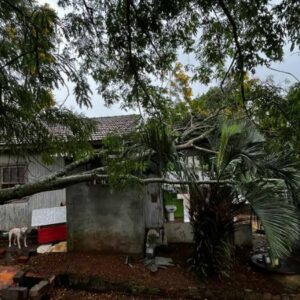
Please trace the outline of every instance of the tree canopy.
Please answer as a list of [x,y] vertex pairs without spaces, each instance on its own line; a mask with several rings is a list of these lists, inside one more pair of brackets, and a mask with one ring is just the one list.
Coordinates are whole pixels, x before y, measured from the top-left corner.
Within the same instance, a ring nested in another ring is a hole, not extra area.
[[[59,44],[62,39],[60,33],[59,20],[53,9],[46,5],[42,6],[35,1],[28,0],[24,1],[15,1],[5,0],[0,2],[0,30],[1,34],[0,57],[0,127],[1,143],[6,145],[5,150],[8,146],[10,151],[23,152],[27,145],[28,151],[43,153],[45,158],[60,151],[66,151],[75,156],[88,149],[86,141],[93,128],[92,124],[64,107],[59,105],[53,94],[53,90],[65,82],[63,77],[68,75],[68,80],[74,81],[80,86],[87,83],[74,68],[74,57],[70,57],[68,53],[59,51]],[[68,127],[70,131],[68,142],[62,137],[54,134],[51,130],[51,126],[58,124]],[[77,102],[81,105],[89,103],[85,93],[78,92],[83,89],[75,88]],[[80,141],[83,149],[78,150],[75,146]],[[20,150],[19,144],[24,148]]]
[[160,86],[156,80],[167,80],[180,48],[183,52],[192,54],[196,59],[196,65],[190,66],[194,79],[204,83],[210,82],[213,78],[224,79],[229,71],[233,71],[239,78],[242,98],[245,98],[243,83],[246,72],[254,72],[258,65],[269,66],[271,62],[283,60],[283,46],[289,44],[292,50],[299,48],[300,37],[299,14],[299,6],[296,1],[279,1],[275,3],[266,0],[251,2],[242,0],[222,1],[144,1],[120,0],[112,1],[59,0],[61,7],[71,9],[71,12],[66,14],[64,31],[69,43],[69,49],[75,49],[76,53],[80,58],[80,70],[90,73],[99,86],[99,91],[106,101],[110,103],[122,100],[129,105],[140,104],[144,107],[152,107],[162,98]]
[[[34,0],[19,1],[3,0],[0,5],[1,38],[0,58],[1,62],[0,93],[2,106],[1,123],[6,142],[13,136],[31,139],[36,144],[43,137],[43,144],[47,143],[43,123],[65,122],[69,120],[75,133],[83,138],[89,130],[82,122],[73,122],[68,117],[71,113],[61,108],[52,93],[54,88],[59,88],[67,82],[72,82],[74,86],[73,92],[78,104],[89,106],[91,92],[87,79],[90,75],[98,85],[98,92],[108,104],[120,102],[126,107],[143,108],[145,112],[159,114],[165,109],[170,97],[164,92],[177,60],[179,51],[192,55],[195,59],[195,64],[186,66],[192,79],[205,84],[217,78],[222,86],[230,74],[235,74],[243,103],[247,101],[244,83],[248,73],[254,72],[259,65],[269,66],[273,61],[282,61],[284,45],[289,45],[292,50],[298,50],[300,41],[299,8],[297,1],[285,0],[275,2],[264,0],[251,3],[247,1],[158,1],[108,0],[104,1],[86,0],[62,0],[58,1],[63,17],[59,18],[53,9]],[[9,121],[15,116],[23,121],[18,123]]]
[[[35,182],[0,190],[0,202],[85,181],[107,178],[115,183],[133,181],[144,185],[150,182],[190,184],[193,197],[191,213],[195,234],[195,251],[194,260],[199,273],[206,274],[209,269],[219,273],[224,271],[223,262],[231,255],[230,240],[234,204],[247,200],[262,220],[269,239],[273,258],[289,253],[299,231],[299,216],[297,208],[299,196],[299,83],[295,84],[286,92],[271,82],[261,82],[250,77],[260,65],[266,66],[283,59],[284,47],[288,44],[293,52],[300,47],[300,1],[288,0],[270,1],[222,0],[210,1],[158,0],[59,0],[58,4],[65,13],[61,19],[48,5],[41,5],[35,0],[1,0],[0,7],[0,127],[2,151],[19,151],[42,154],[48,162],[53,154],[61,153],[74,159],[65,169]],[[141,108],[148,118],[134,134],[121,141],[114,136],[104,141],[102,151],[95,153],[88,142],[94,127],[87,119],[65,108],[53,95],[53,90],[70,82],[74,84],[73,94],[78,104],[89,106],[91,92],[88,82],[89,76],[97,83],[98,91],[108,105],[119,101],[126,108]],[[194,99],[191,87],[191,80],[206,84],[215,79],[219,80],[219,87],[212,88],[204,95]],[[186,160],[194,156],[209,176],[208,180],[200,181]],[[95,159],[101,159],[101,166],[77,174],[71,173],[80,165]],[[195,57],[195,64],[186,66],[176,64],[179,52],[187,53]],[[60,125],[69,129],[67,138],[51,132],[52,125]],[[154,165],[158,178],[146,178],[146,171]],[[174,182],[166,178],[167,172],[176,172],[179,179]]]
[[243,103],[239,89],[239,83],[236,78],[229,76],[224,83],[222,88],[219,86],[212,87],[205,93],[188,101],[179,101],[174,107],[174,111],[171,111],[174,120],[186,118],[190,115],[190,111],[207,116],[215,114],[221,109],[221,114],[224,119],[249,119],[265,136],[268,143],[268,148],[270,152],[275,151],[291,152],[295,157],[295,159],[299,159],[299,141],[300,119],[299,108],[300,102],[298,82],[288,86],[281,86],[277,84],[270,78],[264,81],[246,76],[244,82],[246,101],[247,102]]

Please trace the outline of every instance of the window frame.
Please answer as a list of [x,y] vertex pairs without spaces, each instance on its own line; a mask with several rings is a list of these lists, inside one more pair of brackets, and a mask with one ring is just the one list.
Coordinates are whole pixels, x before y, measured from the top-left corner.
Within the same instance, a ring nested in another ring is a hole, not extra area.
[[[28,181],[28,165],[24,163],[18,164],[4,164],[0,165],[0,189],[4,189],[16,186],[17,185],[22,185],[27,183]],[[30,197],[24,197],[20,199],[14,199],[7,202],[8,203],[23,202],[27,202],[29,198]],[[8,176],[3,174],[5,169],[9,169],[9,180],[4,179],[4,176]],[[16,180],[13,180],[14,175],[13,177],[12,171],[15,167],[16,171]],[[23,174],[24,175],[20,176],[20,172],[19,174],[21,167],[22,169]]]

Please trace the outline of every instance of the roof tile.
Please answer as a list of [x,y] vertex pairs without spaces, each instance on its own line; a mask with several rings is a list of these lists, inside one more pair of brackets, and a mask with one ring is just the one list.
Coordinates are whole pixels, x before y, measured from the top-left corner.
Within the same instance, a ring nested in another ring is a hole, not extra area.
[[[106,117],[90,118],[96,122],[96,129],[92,136],[91,141],[95,142],[100,141],[105,137],[112,134],[122,135],[131,132],[137,125],[140,119],[140,115],[135,115],[126,115]],[[71,130],[63,126],[58,125],[56,126],[51,126],[50,129],[51,133],[55,135],[59,135],[66,138],[71,135],[72,135]]]

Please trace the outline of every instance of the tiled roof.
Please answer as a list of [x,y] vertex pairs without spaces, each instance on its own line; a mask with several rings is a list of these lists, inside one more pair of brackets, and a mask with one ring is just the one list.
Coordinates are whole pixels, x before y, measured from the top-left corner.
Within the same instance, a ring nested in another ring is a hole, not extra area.
[[[112,134],[121,135],[126,134],[132,131],[137,125],[140,119],[140,115],[123,115],[119,116],[103,117],[94,118],[90,118],[96,122],[96,129],[92,136],[91,141],[95,142],[100,141],[105,137]],[[68,136],[72,135],[71,131],[67,128],[59,125],[57,126],[50,126],[50,130],[52,134],[62,136],[67,138]]]
[[97,123],[97,127],[95,132],[92,136],[92,141],[99,141],[103,139],[105,137],[111,134],[115,134],[122,135],[130,132],[137,126],[139,119],[140,121],[140,116],[138,115],[124,115],[120,116],[106,117],[93,118]]

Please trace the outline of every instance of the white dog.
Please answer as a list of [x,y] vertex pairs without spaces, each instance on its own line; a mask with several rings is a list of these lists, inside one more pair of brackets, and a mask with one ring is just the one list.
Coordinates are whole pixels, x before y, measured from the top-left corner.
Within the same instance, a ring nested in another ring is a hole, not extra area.
[[23,238],[25,248],[26,246],[27,248],[27,232],[28,228],[27,227],[24,227],[20,228],[14,228],[9,231],[9,247],[11,247],[11,240],[13,236],[14,238],[14,245],[16,245],[16,240],[18,245],[19,250],[20,248],[21,250],[20,239]]

